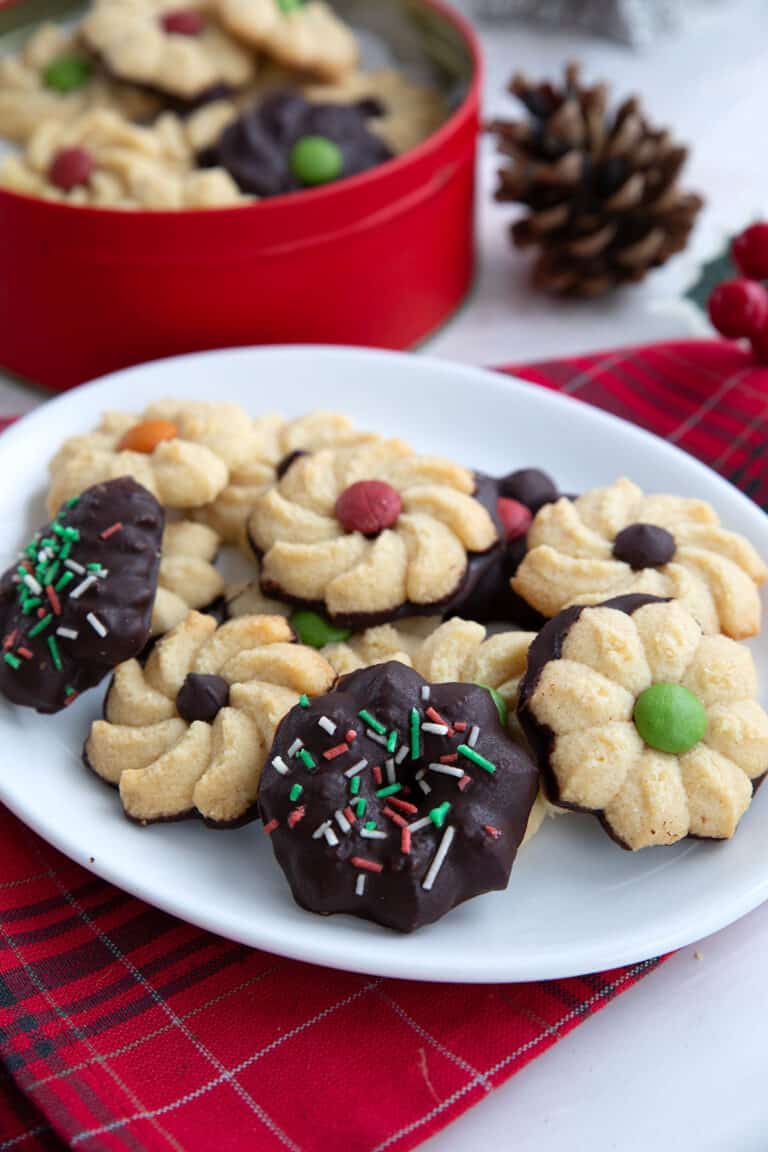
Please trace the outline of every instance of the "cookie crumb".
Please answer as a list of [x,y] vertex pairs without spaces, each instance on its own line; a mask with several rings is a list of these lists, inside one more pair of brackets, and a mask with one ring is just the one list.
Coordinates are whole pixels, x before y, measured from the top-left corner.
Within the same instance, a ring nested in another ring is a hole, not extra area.
[[702,961],[703,959],[703,954],[698,950],[697,949],[694,953],[694,959],[698,961]]
[[95,859],[92,855],[90,858],[89,856],[89,864],[93,864],[95,863]]

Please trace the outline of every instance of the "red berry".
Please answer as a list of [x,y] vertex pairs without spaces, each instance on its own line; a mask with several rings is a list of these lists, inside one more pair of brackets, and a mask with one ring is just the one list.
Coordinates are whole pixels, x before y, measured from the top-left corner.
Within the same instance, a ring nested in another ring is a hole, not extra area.
[[762,364],[768,364],[768,327],[752,336],[750,341],[755,359]]
[[78,186],[86,186],[90,180],[95,164],[93,156],[87,149],[78,147],[60,149],[54,156],[49,168],[48,176],[53,185],[67,192]]
[[375,480],[368,480],[355,483],[342,492],[336,503],[336,516],[346,531],[356,531],[368,536],[374,536],[393,525],[402,511],[402,502],[399,493],[387,483]]
[[497,512],[503,526],[507,542],[520,538],[526,534],[533,518],[531,511],[527,506],[513,499],[501,497],[497,500]]
[[761,283],[743,278],[738,278],[725,281],[717,286],[710,295],[708,304],[710,319],[717,330],[723,335],[729,338],[749,337],[761,330],[768,321],[768,293]]
[[745,276],[755,279],[768,279],[768,223],[757,223],[744,230],[732,243],[732,256],[735,263]]
[[195,9],[179,9],[165,13],[161,18],[161,25],[167,33],[191,37],[197,37],[202,33],[205,23],[203,14]]

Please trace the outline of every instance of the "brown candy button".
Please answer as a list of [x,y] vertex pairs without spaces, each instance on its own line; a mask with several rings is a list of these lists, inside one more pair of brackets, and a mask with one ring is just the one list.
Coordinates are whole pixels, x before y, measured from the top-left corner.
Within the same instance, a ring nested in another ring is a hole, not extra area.
[[166,33],[191,37],[198,37],[204,29],[205,21],[203,14],[195,9],[185,9],[181,8],[164,14],[161,19],[162,26]]
[[671,561],[676,551],[675,537],[667,530],[654,524],[636,523],[630,525],[617,534],[614,541],[613,552],[614,558],[627,564],[636,571],[646,568],[663,566]]
[[367,480],[354,483],[341,493],[335,506],[336,516],[346,531],[352,532],[357,531],[366,536],[374,536],[392,526],[397,520],[402,510],[402,502],[399,493],[391,486],[385,482],[376,480]]
[[161,442],[177,438],[178,430],[174,424],[165,420],[157,419],[144,421],[129,429],[120,440],[117,446],[118,451],[130,451],[150,455]]
[[56,187],[67,192],[79,186],[86,186],[90,180],[95,164],[93,156],[87,149],[78,147],[60,149],[55,155],[50,166],[48,174],[51,183]]

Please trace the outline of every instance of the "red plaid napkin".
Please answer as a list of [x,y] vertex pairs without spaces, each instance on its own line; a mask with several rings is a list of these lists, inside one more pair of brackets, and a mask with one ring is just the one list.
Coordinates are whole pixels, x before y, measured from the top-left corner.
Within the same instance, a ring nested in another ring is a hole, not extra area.
[[[144,1152],[258,1152],[268,1150],[368,1152],[405,1151],[431,1136],[657,965],[658,960],[588,977],[538,984],[457,987],[385,980],[321,969],[251,951],[188,926],[131,898],[68,861],[29,832],[7,812],[0,813],[0,1151],[74,1148]],[[737,348],[716,342],[649,347],[571,359],[514,370],[540,385],[562,390],[642,424],[705,460],[763,504],[768,499],[764,423],[768,416],[768,369],[757,367]]]

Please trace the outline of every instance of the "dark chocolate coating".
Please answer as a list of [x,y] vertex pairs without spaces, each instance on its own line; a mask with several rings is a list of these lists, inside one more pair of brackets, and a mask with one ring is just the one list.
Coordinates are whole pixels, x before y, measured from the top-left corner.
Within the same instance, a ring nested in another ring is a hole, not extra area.
[[276,466],[276,476],[278,481],[282,479],[294,462],[308,453],[303,450],[294,450],[282,458]]
[[[97,684],[116,665],[139,654],[148,640],[159,569],[165,514],[153,494],[127,476],[88,488],[73,507],[63,506],[56,518],[37,533],[33,558],[26,554],[0,579],[0,634],[4,639],[4,655],[20,662],[15,669],[7,658],[0,659],[0,692],[15,703],[49,714],[61,710],[78,694]],[[40,595],[30,588],[28,594],[42,603],[24,613],[23,609],[19,563],[29,563],[30,577],[42,587]],[[73,541],[67,560],[83,569],[80,573],[68,568],[57,552],[68,528],[78,531],[79,539]],[[108,575],[96,577],[76,599],[71,596],[91,574],[86,565],[97,562]],[[36,556],[48,538],[56,555],[40,564]],[[44,568],[60,561],[50,581],[51,593],[44,590]],[[70,571],[73,578],[56,592],[55,585]],[[88,618],[90,613],[107,634],[102,637]],[[30,635],[48,614],[52,619],[34,636]],[[76,639],[56,634],[60,628],[78,633]],[[61,668],[57,670],[49,638],[60,658]],[[105,540],[100,534],[120,524]]]
[[613,547],[613,558],[628,564],[635,571],[651,567],[660,567],[670,562],[676,552],[676,542],[674,536],[667,530],[659,526],[642,523],[636,523],[630,525],[616,535]]
[[[425,679],[397,661],[345,675],[330,694],[293,709],[280,724],[262,776],[258,803],[262,819],[298,904],[319,914],[348,913],[405,932],[435,921],[459,903],[487,891],[505,888],[538,789],[538,775],[533,763],[502,726],[489,691],[472,684],[433,684],[428,702],[421,699]],[[389,783],[385,764],[392,754],[366,734],[369,725],[358,713],[364,709],[398,737],[397,748],[407,745],[409,754],[393,768],[402,789],[394,798],[417,806],[418,812],[403,812],[375,792]],[[457,777],[426,770],[424,777],[432,791],[425,796],[414,776],[467,741],[474,723],[480,728],[475,749],[497,767],[492,774],[460,754],[452,766],[464,769],[470,783],[462,790]],[[416,707],[423,722],[430,706],[448,723],[465,721],[467,729],[447,736],[420,731],[420,757],[413,761],[410,749],[410,713]],[[401,826],[383,811],[388,807],[411,826],[447,801],[451,805],[442,828],[431,824],[412,833],[410,853],[401,851]],[[455,835],[430,891],[422,886],[448,825]],[[365,798],[366,811],[346,833],[334,814]],[[364,895],[356,895],[356,882],[361,870],[350,861],[358,857],[383,867],[380,873],[366,871]],[[312,771],[288,751],[298,737],[317,763]],[[369,763],[359,774],[359,795],[354,797],[345,771],[364,758]],[[342,745],[350,728],[358,733],[345,751],[329,760],[322,753]],[[372,820],[387,839],[369,839],[360,835],[363,824]],[[338,845],[312,834],[328,819]],[[324,716],[337,726],[334,734],[327,733],[317,722]],[[272,763],[278,755],[290,769],[282,776]],[[287,822],[292,810],[304,812],[292,828]],[[302,794],[292,803],[289,792],[298,783]],[[382,767],[382,785],[376,783],[372,768]]]
[[212,723],[222,708],[227,706],[229,699],[229,684],[225,679],[217,675],[188,673],[176,698],[176,706],[180,716],[189,723],[199,720]]
[[363,172],[390,160],[393,154],[383,140],[370,131],[367,124],[369,118],[382,114],[382,107],[369,99],[345,105],[311,103],[296,91],[285,90],[274,93],[247,109],[232,123],[226,127],[217,142],[199,155],[199,163],[205,167],[224,167],[243,192],[264,198],[302,189],[303,185],[295,178],[290,165],[291,152],[298,139],[309,136],[323,136],[338,146],[344,161],[340,180]]

